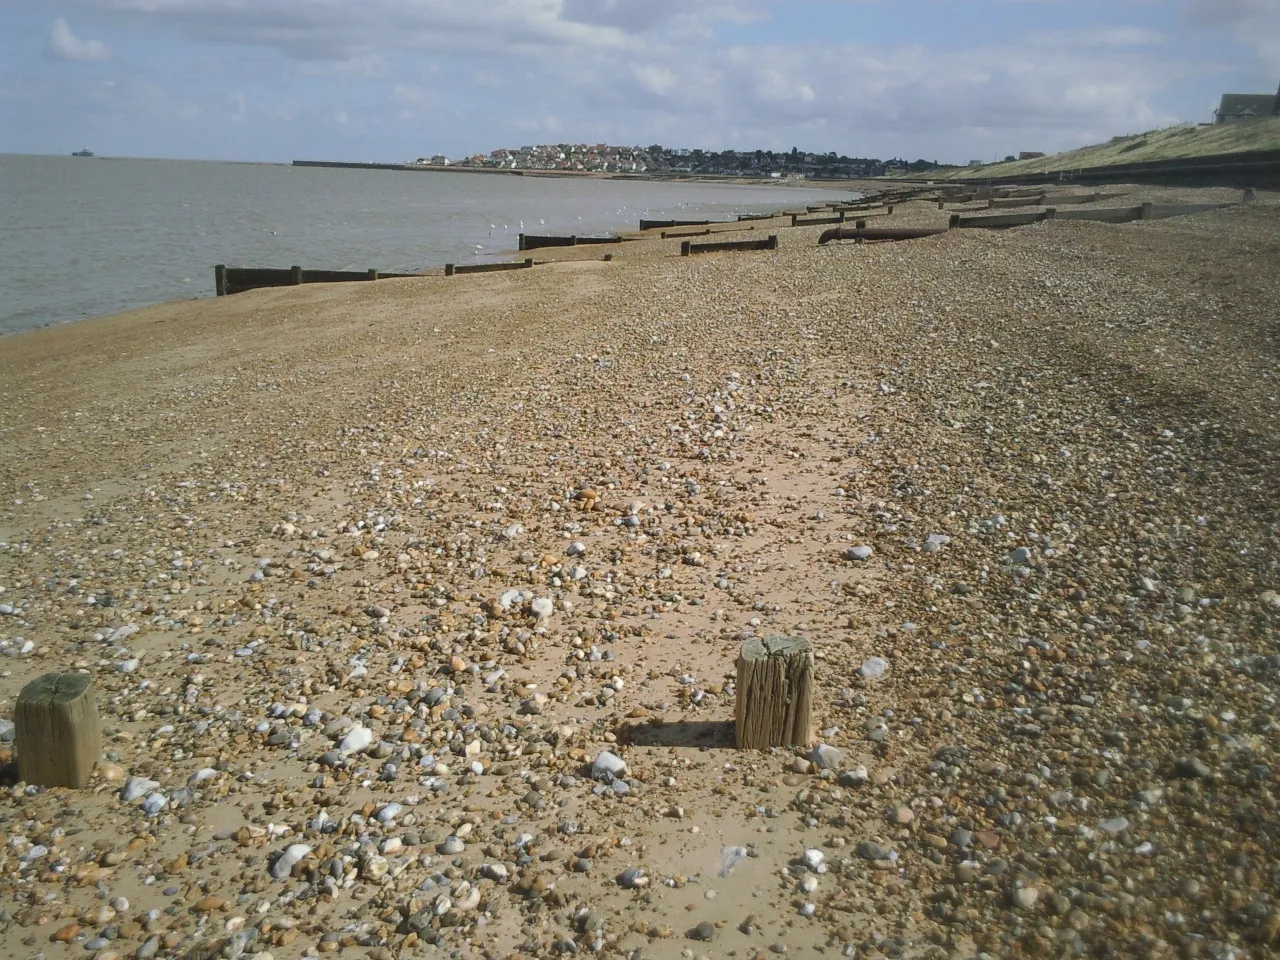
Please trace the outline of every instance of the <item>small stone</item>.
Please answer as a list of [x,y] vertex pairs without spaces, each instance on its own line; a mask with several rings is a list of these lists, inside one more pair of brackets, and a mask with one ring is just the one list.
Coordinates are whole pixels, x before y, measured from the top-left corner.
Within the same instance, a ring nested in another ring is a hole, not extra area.
[[840,750],[824,743],[820,743],[811,750],[809,761],[819,770],[835,769],[844,762],[844,753]]
[[1013,900],[1014,904],[1018,909],[1027,910],[1032,908],[1038,900],[1040,891],[1034,887],[1018,887],[1013,892]]
[[1030,563],[1032,556],[1030,549],[1024,546],[1013,549],[1010,553],[1010,561],[1012,565],[1019,566],[1024,566]]
[[60,928],[52,935],[51,939],[58,942],[65,943],[69,943],[75,940],[81,929],[79,924],[73,922],[67,924]]
[[689,931],[687,935],[689,939],[697,941],[711,941],[714,937],[716,930],[714,923],[706,921],[702,921]]
[[1129,828],[1129,821],[1124,817],[1116,817],[1102,821],[1098,825],[1098,829],[1107,834],[1113,836],[1119,835]]
[[121,799],[127,803],[133,802],[159,787],[159,783],[142,776],[130,776],[121,791]]
[[225,901],[217,896],[210,895],[202,898],[195,903],[193,907],[198,913],[211,913],[221,910],[225,905]]
[[464,841],[455,835],[451,835],[439,844],[438,843],[437,849],[440,854],[451,856],[461,854],[465,849],[465,845]]
[[628,769],[626,762],[620,757],[609,751],[601,751],[592,762],[591,773],[592,779],[609,781],[626,773]]
[[865,680],[877,680],[882,678],[888,673],[889,665],[887,661],[877,655],[864,660],[859,669],[859,673]]
[[891,810],[890,815],[891,822],[901,825],[909,824],[914,818],[913,812],[908,806],[902,805],[898,805]]
[[872,861],[891,860],[891,852],[885,848],[878,844],[870,841],[863,841],[856,846],[855,851],[857,856],[865,860]]
[[839,785],[849,787],[861,786],[867,783],[869,777],[867,769],[864,765],[859,765],[851,769],[844,771],[839,775],[838,780]]
[[618,885],[628,889],[637,889],[648,885],[649,879],[645,874],[643,870],[638,868],[629,868],[624,870],[618,875],[617,880]]
[[1210,777],[1212,772],[1208,766],[1197,757],[1180,757],[1175,762],[1175,772],[1178,777],[1193,779],[1201,779]]
[[540,597],[531,601],[530,608],[536,617],[540,619],[546,619],[550,617],[554,611],[554,602],[550,598]]
[[305,844],[293,844],[286,848],[279,858],[271,865],[270,874],[274,879],[281,880],[289,877],[295,865],[311,853],[311,847]]
[[872,547],[865,545],[856,545],[845,550],[845,558],[852,560],[863,561],[868,559],[873,555],[874,551]]
[[374,739],[372,731],[361,725],[357,724],[343,737],[339,744],[339,749],[342,754],[347,755],[357,754],[368,748]]

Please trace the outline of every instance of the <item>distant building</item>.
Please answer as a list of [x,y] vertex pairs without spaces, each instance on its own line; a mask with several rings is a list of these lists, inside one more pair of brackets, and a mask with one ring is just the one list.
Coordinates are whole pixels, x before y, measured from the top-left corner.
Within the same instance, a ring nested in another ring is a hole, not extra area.
[[1215,123],[1228,123],[1280,115],[1280,90],[1275,94],[1262,95],[1250,94],[1223,94],[1218,108],[1215,112]]
[[983,165],[983,161],[975,159],[976,160],[970,160],[967,165],[971,168],[981,167]]
[[1045,156],[1045,152],[1033,151],[1021,151],[1018,156],[1018,160],[1026,160],[1039,158]]

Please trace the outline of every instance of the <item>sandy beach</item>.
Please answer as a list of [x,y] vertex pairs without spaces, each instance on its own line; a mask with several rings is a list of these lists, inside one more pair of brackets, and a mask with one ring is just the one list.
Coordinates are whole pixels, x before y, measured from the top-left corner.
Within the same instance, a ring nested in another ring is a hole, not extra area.
[[[816,245],[821,228],[759,223],[728,238],[779,234],[780,250],[680,258],[678,239],[535,251],[548,264],[509,273],[271,289],[159,307],[0,338],[0,718],[29,680],[52,671],[89,671],[102,717],[105,758],[85,790],[41,790],[18,781],[11,726],[0,722],[0,956],[49,958],[547,957],[595,952],[604,957],[1267,957],[1280,953],[1280,822],[1276,794],[1280,667],[1280,198],[1268,192],[1251,204],[1174,219],[1117,225],[1056,221],[1008,231],[960,230],[911,243]],[[734,658],[747,636],[803,635],[815,648],[814,740],[802,749],[734,750]],[[1126,200],[1239,200],[1239,191],[1129,187]],[[894,211],[894,223],[945,226],[948,213],[914,202]]]

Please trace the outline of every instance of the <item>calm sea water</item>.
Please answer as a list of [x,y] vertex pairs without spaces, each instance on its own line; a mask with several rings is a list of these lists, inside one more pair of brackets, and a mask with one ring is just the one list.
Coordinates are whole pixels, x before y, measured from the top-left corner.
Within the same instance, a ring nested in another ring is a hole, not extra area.
[[698,183],[664,183],[402,171],[373,171],[188,161],[19,156],[0,156],[0,335],[160,302],[213,295],[213,266],[218,263],[247,266],[409,271],[450,262],[472,262],[515,250],[518,232],[591,234],[637,228],[639,219],[717,219],[832,199],[831,190]]

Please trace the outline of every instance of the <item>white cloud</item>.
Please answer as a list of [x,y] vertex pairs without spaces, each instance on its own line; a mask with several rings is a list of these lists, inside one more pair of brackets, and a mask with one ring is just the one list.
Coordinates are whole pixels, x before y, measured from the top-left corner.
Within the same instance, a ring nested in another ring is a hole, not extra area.
[[1274,74],[1280,61],[1280,0],[1186,0],[1190,21],[1194,26],[1223,29],[1235,40],[1251,50],[1255,57],[1254,71],[1261,77],[1267,77],[1274,81]]
[[100,41],[82,39],[75,35],[64,17],[59,16],[54,21],[47,39],[45,50],[47,55],[54,59],[69,61],[101,61],[111,59],[112,53],[108,46]]
[[[329,126],[345,122],[332,105],[337,95],[391,105],[383,113],[353,110],[345,125],[393,144],[425,112],[452,118],[447,140],[462,153],[502,146],[517,128],[557,129],[566,139],[660,142],[684,146],[831,149],[857,155],[907,154],[952,161],[1020,149],[1054,149],[1184,119],[1160,104],[1167,93],[1189,77],[1222,69],[1187,56],[1176,35],[1125,25],[1133,9],[1126,3],[1110,22],[1026,36],[991,31],[992,40],[967,48],[939,42],[850,41],[848,35],[805,41],[731,45],[723,35],[758,37],[765,33],[723,29],[774,16],[778,35],[813,35],[812,29],[791,30],[785,19],[803,14],[778,0],[360,0],[58,0],[134,28],[156,47],[182,51],[184,39],[226,45],[211,58],[229,73],[240,63],[250,67],[208,94],[211,114],[231,89],[243,89],[254,106],[245,129],[264,122],[268,102],[291,97],[293,116],[321,115]],[[1280,0],[1183,0],[1197,17],[1228,8],[1221,24],[1227,30],[1255,29]],[[533,104],[509,97],[512,90],[538,92]]]

